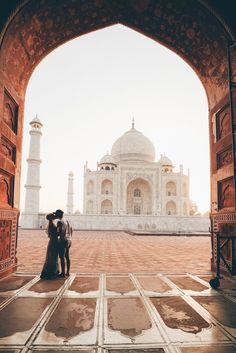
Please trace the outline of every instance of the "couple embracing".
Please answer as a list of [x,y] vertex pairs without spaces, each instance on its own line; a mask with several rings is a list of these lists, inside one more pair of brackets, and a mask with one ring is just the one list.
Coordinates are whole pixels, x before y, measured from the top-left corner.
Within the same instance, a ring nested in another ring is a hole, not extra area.
[[[69,250],[71,246],[72,229],[69,224],[70,223],[63,218],[64,212],[59,209],[54,212],[47,215],[46,217],[49,222],[46,233],[47,232],[49,239],[49,244],[48,242],[46,257],[42,272],[40,277],[44,279],[53,279],[58,277],[62,277],[69,276],[70,272],[70,263]],[[60,259],[61,273],[59,272],[58,255]],[[65,258],[66,260],[66,273],[65,270]]]

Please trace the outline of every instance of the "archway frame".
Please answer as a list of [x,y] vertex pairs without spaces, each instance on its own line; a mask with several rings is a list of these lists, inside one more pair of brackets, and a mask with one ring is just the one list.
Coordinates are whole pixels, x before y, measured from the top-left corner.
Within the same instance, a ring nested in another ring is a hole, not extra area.
[[[194,70],[203,84],[207,95],[209,108],[209,127],[211,159],[211,202],[214,206],[211,211],[213,226],[217,229],[220,222],[225,223],[229,218],[236,223],[235,203],[226,203],[231,207],[225,208],[215,207],[225,190],[234,179],[233,161],[228,158],[227,165],[222,164],[218,169],[217,160],[223,160],[223,155],[227,149],[232,149],[232,132],[226,130],[226,137],[224,141],[216,139],[216,127],[221,112],[227,110],[229,105],[227,54],[227,40],[233,38],[228,27],[213,13],[209,9],[202,0],[179,0],[177,6],[175,0],[156,1],[122,0],[115,2],[108,0],[72,0],[62,1],[26,0],[21,3],[10,16],[1,34],[0,70],[0,118],[1,130],[0,137],[16,149],[16,157],[13,161],[1,151],[0,168],[1,174],[9,179],[10,198],[12,202],[7,205],[0,203],[0,221],[4,232],[10,229],[10,235],[8,239],[11,251],[0,260],[0,277],[14,270],[16,262],[17,224],[19,212],[19,199],[22,141],[25,91],[31,74],[40,61],[53,50],[67,41],[95,30],[119,23],[129,27],[164,45],[184,59]],[[14,104],[17,123],[17,131],[13,131],[4,121],[4,108],[8,98]],[[227,197],[235,200],[235,187]]]

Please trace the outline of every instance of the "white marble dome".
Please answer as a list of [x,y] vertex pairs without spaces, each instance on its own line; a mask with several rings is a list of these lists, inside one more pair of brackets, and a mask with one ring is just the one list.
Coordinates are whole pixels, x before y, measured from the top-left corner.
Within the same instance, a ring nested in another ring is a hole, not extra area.
[[136,160],[152,162],[155,160],[155,149],[151,141],[139,131],[133,127],[126,132],[119,138],[115,141],[112,147],[111,154],[116,161],[127,161]]
[[108,154],[107,154],[105,155],[101,158],[99,165],[100,164],[115,164],[115,162],[113,156],[112,156]]

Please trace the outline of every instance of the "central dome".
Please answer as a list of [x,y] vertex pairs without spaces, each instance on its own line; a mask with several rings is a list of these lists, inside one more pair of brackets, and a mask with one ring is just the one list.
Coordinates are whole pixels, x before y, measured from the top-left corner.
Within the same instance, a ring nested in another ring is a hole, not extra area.
[[129,161],[133,160],[153,162],[155,159],[155,149],[151,141],[139,131],[132,127],[132,128],[115,141],[112,147],[111,154],[116,161]]

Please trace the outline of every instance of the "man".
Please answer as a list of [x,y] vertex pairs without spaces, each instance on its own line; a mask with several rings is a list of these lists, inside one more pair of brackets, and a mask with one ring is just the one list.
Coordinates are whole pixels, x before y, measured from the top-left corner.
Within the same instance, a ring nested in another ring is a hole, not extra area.
[[[69,276],[70,274],[70,261],[69,250],[71,246],[71,241],[72,229],[69,224],[70,223],[63,218],[64,213],[62,210],[58,209],[55,213],[57,218],[58,218],[57,226],[58,242],[58,250],[60,259],[61,267],[61,272],[58,277],[62,277]],[[67,270],[65,274],[65,258],[66,260],[66,264]]]

